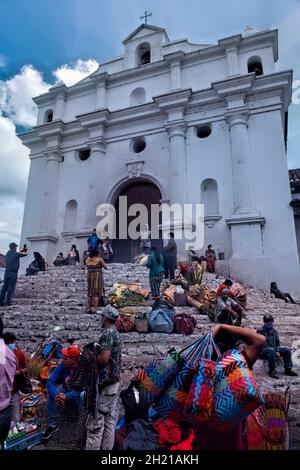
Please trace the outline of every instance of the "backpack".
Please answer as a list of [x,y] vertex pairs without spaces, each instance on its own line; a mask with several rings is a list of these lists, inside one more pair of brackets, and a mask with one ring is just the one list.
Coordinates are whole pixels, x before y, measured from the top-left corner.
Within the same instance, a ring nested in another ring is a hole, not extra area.
[[159,300],[155,302],[149,315],[149,325],[152,332],[168,333],[172,333],[174,325],[173,321],[174,317],[174,310],[173,306],[164,300]]

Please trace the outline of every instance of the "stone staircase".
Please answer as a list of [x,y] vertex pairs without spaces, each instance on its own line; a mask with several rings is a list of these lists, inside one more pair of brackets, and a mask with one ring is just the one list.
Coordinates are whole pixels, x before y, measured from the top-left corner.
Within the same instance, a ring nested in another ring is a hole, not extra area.
[[[20,346],[31,352],[37,349],[38,344],[57,340],[66,345],[73,343],[82,345],[90,341],[97,341],[99,337],[99,318],[97,314],[86,314],[86,274],[84,266],[49,268],[44,274],[40,273],[36,276],[19,278],[14,298],[14,306],[2,308],[0,312],[6,329],[16,333]],[[189,336],[174,334],[160,334],[156,333],[140,334],[136,332],[121,334],[123,352],[122,365],[123,383],[127,384],[134,371],[140,366],[145,364],[155,356],[163,353],[173,346],[180,349],[192,342],[202,333],[208,331],[212,325],[206,314],[201,316],[196,309],[191,307],[177,307],[175,311],[186,311],[192,313],[197,320],[197,326],[193,335]],[[262,323],[263,314],[271,313],[275,320],[275,325],[279,331],[282,344],[292,348],[296,368],[300,373],[300,340],[298,345],[300,326],[300,305],[288,304],[256,289],[247,287],[248,312],[244,325],[256,330]],[[289,384],[291,390],[290,423],[291,448],[300,450],[300,377],[291,379],[281,374],[281,380],[273,380],[268,377],[265,362],[258,360],[254,367],[257,380],[263,390],[273,390],[284,391]],[[109,270],[104,273],[106,291],[109,295],[115,282],[133,282],[140,281],[144,286],[148,286],[148,269],[131,264],[115,264],[109,264]],[[214,275],[206,274],[206,281],[212,287],[216,287],[222,281],[216,279]],[[152,302],[147,300],[147,307],[136,307],[136,310],[150,312]]]

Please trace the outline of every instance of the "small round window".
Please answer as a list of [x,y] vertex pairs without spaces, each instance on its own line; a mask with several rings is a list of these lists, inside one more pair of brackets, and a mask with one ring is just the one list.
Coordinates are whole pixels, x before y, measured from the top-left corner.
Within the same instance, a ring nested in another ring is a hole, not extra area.
[[142,152],[145,148],[146,146],[146,142],[144,138],[142,137],[138,137],[140,138],[136,138],[131,141],[131,149],[134,153],[138,153]]
[[212,130],[210,125],[198,125],[200,126],[196,126],[195,131],[198,138],[204,138],[208,137],[211,134]]
[[90,156],[90,149],[83,149],[78,151],[78,156],[79,160],[83,161],[87,160]]

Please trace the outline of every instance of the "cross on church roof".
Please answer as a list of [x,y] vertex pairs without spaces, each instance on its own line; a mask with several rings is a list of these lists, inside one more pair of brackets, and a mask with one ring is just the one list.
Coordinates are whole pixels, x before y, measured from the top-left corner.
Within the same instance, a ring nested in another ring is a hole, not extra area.
[[144,16],[141,16],[140,19],[141,20],[145,19],[145,24],[147,24],[147,18],[153,15],[151,14],[153,13],[148,13],[146,9],[144,12]]

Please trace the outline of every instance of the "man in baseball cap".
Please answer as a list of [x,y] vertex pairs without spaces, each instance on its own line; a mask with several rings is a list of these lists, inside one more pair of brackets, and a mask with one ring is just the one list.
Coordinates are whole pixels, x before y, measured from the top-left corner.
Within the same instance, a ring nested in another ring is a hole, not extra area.
[[48,396],[48,426],[42,437],[42,442],[47,442],[50,438],[59,428],[57,416],[57,407],[69,402],[74,401],[79,404],[80,390],[72,390],[68,385],[68,379],[71,374],[77,367],[80,355],[80,350],[76,345],[72,345],[67,348],[62,349],[61,352],[63,356],[62,361],[53,371],[47,382]]
[[20,252],[17,252],[18,245],[14,242],[9,243],[9,251],[6,253],[5,258],[6,267],[4,277],[4,281],[0,296],[0,307],[5,305],[10,306],[11,304],[13,294],[16,286],[18,273],[20,265],[20,258],[25,256],[28,254],[28,250]]
[[290,348],[281,346],[278,332],[274,327],[274,317],[270,314],[265,314],[263,318],[264,326],[257,330],[258,333],[266,337],[266,341],[265,346],[260,357],[261,359],[265,359],[268,361],[269,371],[269,376],[274,379],[279,379],[276,370],[276,361],[281,357],[283,358],[285,370],[285,375],[290,376],[296,376],[298,375],[293,369],[292,357]]
[[113,450],[115,435],[115,420],[120,388],[121,354],[121,349],[120,336],[115,325],[119,315],[118,310],[110,305],[108,305],[100,312],[102,323],[101,335],[98,341],[99,351],[97,354],[97,359],[99,372],[97,393],[99,398],[94,402],[99,404],[98,410],[90,410],[87,422],[87,431],[86,450]]

